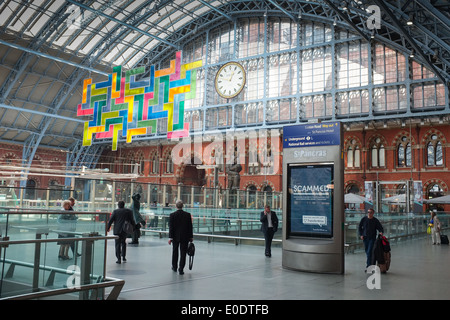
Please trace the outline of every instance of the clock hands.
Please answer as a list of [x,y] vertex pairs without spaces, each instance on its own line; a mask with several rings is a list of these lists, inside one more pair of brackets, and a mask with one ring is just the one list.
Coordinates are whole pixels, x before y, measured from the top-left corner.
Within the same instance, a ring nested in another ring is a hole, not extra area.
[[218,72],[216,76],[216,90],[221,97],[228,99],[234,97],[241,92],[245,82],[245,72],[239,64],[235,62],[230,62],[221,67]]

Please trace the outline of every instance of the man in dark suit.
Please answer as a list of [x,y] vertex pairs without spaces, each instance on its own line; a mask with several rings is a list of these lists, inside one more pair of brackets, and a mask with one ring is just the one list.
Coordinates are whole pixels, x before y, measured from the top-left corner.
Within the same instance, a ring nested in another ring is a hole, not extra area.
[[126,243],[127,233],[123,230],[125,221],[128,221],[135,229],[136,225],[133,218],[133,213],[130,209],[126,208],[124,201],[118,201],[118,209],[114,210],[108,223],[107,227],[108,233],[114,221],[114,225],[113,234],[119,236],[119,238],[115,240],[115,251],[117,259],[116,263],[120,264],[122,259],[126,263]]
[[264,235],[265,239],[265,254],[267,257],[271,257],[271,245],[273,237],[278,228],[278,224],[279,220],[275,212],[270,210],[270,206],[266,204],[265,210],[261,212],[260,217],[260,221],[262,222],[261,229]]
[[177,270],[178,259],[180,254],[179,268],[178,269],[180,275],[184,274],[184,267],[186,262],[186,258],[187,250],[189,242],[193,242],[193,227],[192,223],[191,214],[183,210],[183,203],[180,199],[176,203],[177,211],[171,213],[169,217],[169,239],[168,243],[173,245],[172,254],[172,270],[176,272]]

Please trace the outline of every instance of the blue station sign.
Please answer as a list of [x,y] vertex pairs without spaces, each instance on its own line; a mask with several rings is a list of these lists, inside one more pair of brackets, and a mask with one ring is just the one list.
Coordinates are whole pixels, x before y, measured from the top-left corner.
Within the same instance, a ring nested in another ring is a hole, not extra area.
[[340,138],[341,126],[340,122],[328,122],[324,123],[305,124],[290,126],[285,126],[283,129],[283,148],[291,148],[308,147],[321,146],[340,145]]

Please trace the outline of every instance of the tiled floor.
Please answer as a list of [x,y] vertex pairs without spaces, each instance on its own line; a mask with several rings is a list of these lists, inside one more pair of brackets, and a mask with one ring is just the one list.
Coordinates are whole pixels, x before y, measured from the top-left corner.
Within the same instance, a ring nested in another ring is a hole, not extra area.
[[272,258],[265,258],[263,246],[253,245],[235,245],[231,243],[208,243],[204,241],[196,241],[196,252],[193,269],[186,268],[184,276],[171,271],[171,247],[167,243],[167,239],[150,236],[143,236],[139,245],[128,245],[127,263],[115,264],[114,242],[108,243],[107,276],[126,280],[126,283],[118,299],[123,300],[285,300],[312,299],[316,300],[377,299],[450,299],[450,249],[449,245],[433,246],[426,239],[418,240],[411,240],[392,245],[392,262],[390,270],[379,278],[380,289],[368,289],[367,281],[374,278],[364,272],[365,253],[345,254],[345,274],[339,275],[321,274],[291,271],[283,268],[281,263],[282,251],[280,246],[273,248]]

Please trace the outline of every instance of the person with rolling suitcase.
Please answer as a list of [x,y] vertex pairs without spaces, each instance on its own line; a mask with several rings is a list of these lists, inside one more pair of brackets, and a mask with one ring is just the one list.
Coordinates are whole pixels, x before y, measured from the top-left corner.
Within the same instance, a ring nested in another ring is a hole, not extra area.
[[377,231],[382,235],[384,231],[382,226],[379,220],[374,217],[374,209],[370,208],[367,213],[367,215],[362,218],[359,224],[358,230],[360,237],[363,241],[366,254],[366,270],[372,263],[373,254],[373,250],[377,235]]

